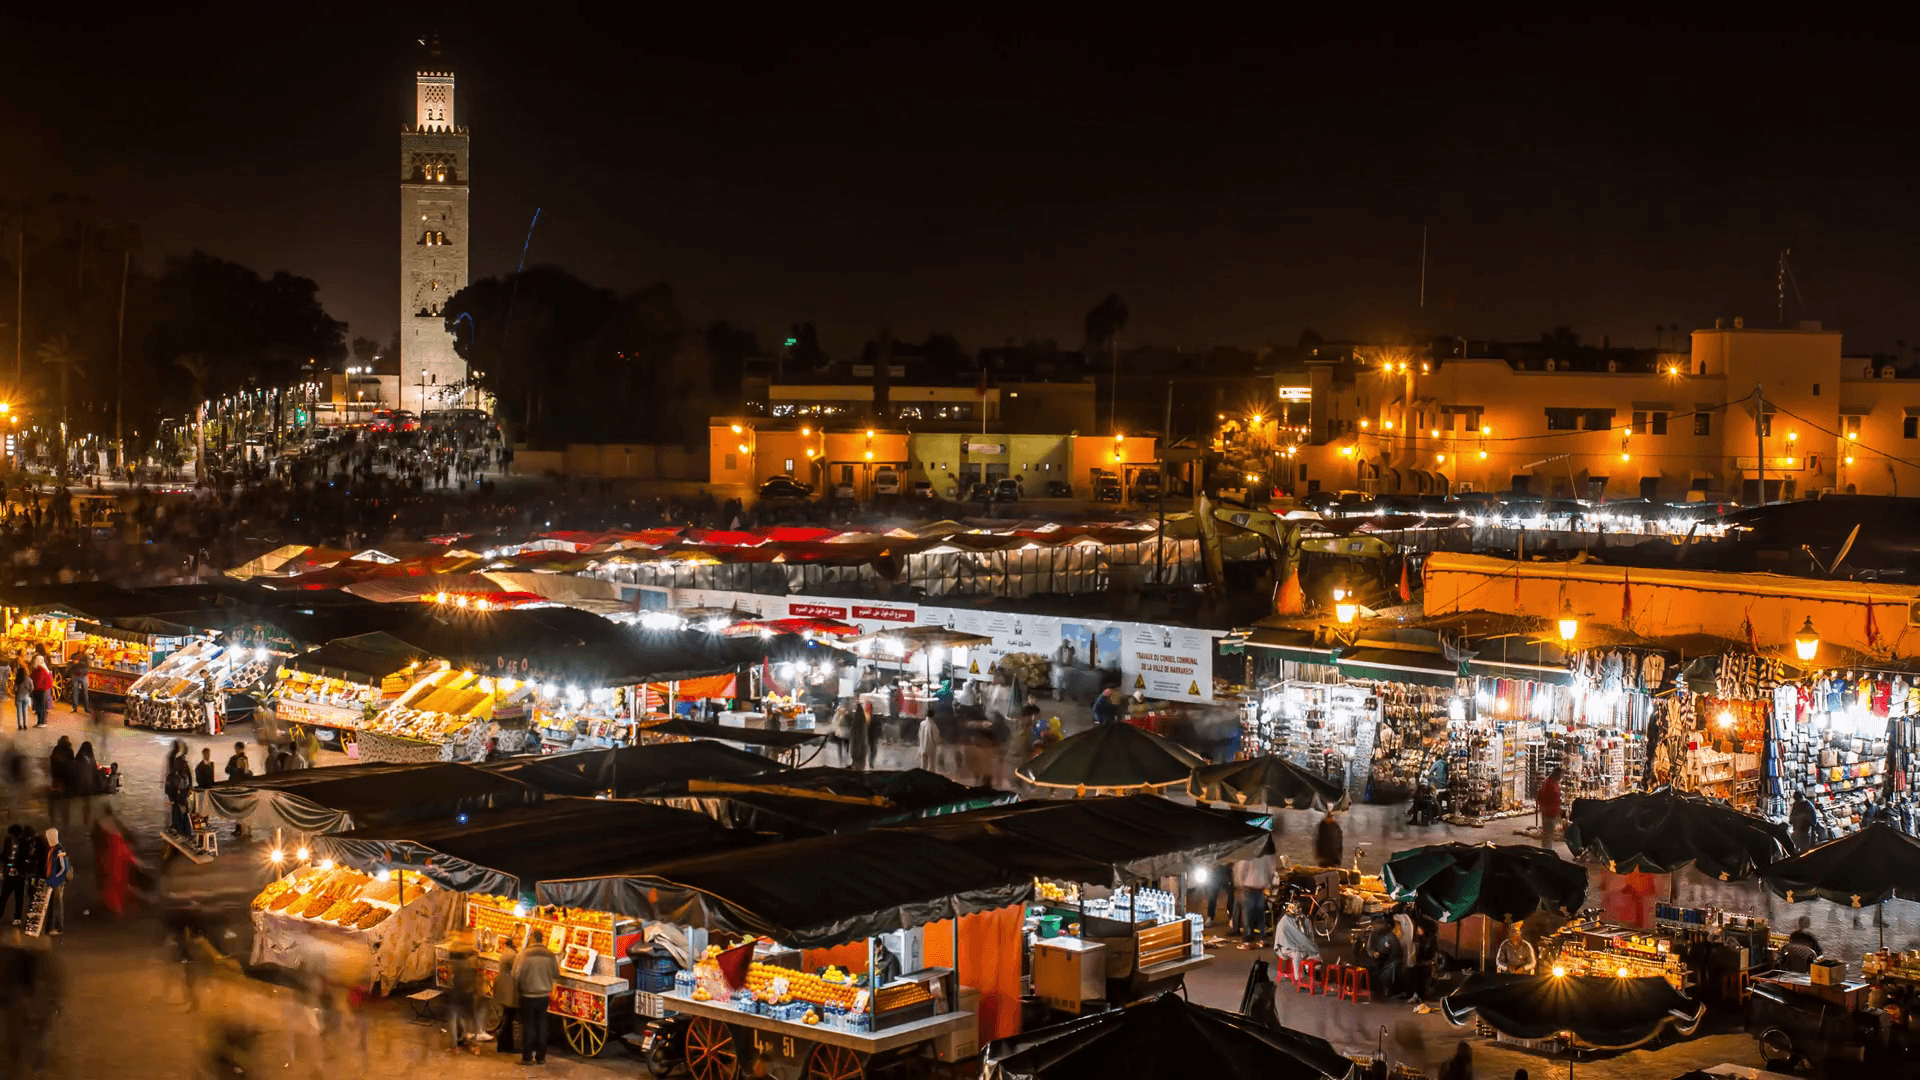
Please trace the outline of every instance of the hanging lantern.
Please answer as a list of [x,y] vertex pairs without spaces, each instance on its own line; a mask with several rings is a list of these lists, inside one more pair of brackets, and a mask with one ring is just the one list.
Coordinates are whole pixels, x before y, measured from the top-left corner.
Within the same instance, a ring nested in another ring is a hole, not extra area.
[[1578,634],[1579,626],[1577,618],[1573,612],[1569,603],[1564,603],[1558,622],[1559,633],[1563,642],[1572,642]]
[[1800,632],[1794,637],[1794,646],[1797,657],[1804,662],[1811,662],[1816,658],[1820,644],[1820,639],[1811,624],[1811,618],[1807,617]]
[[1357,615],[1359,605],[1352,598],[1351,590],[1341,587],[1336,587],[1333,592],[1334,605],[1336,618],[1341,625],[1349,625],[1353,623]]

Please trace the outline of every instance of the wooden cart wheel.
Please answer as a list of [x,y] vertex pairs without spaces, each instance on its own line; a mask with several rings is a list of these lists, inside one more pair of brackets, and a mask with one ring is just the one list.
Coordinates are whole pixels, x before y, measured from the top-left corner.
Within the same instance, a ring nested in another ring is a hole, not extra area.
[[587,1058],[599,1057],[607,1046],[607,1029],[604,1025],[565,1017],[562,1025],[564,1035],[569,1046],[576,1055]]
[[805,1074],[806,1080],[864,1080],[866,1073],[865,1065],[858,1053],[848,1048],[831,1044],[817,1043],[809,1056]]
[[71,695],[72,679],[64,673],[57,673],[53,676],[52,699],[57,702],[70,700]]
[[691,1021],[686,1034],[686,1062],[693,1080],[737,1080],[739,1056],[731,1029],[725,1024],[707,1017],[696,1017]]

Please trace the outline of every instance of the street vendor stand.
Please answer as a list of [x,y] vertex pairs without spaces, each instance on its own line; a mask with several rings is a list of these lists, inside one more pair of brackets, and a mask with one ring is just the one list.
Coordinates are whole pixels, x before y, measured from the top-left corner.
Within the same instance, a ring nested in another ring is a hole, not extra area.
[[[390,704],[360,726],[356,741],[361,759],[374,762],[475,761],[486,759],[490,743],[498,736],[504,750],[523,749],[526,741],[525,706],[533,691],[528,683],[510,678],[496,678],[443,666],[428,672]],[[508,709],[517,709],[518,725],[508,726]],[[521,736],[514,746],[506,746],[510,734]]]
[[350,765],[250,777],[243,781],[218,785],[207,791],[210,814],[263,830],[281,829],[292,834],[313,836],[397,823],[456,817],[460,814],[541,801],[542,793],[511,778],[467,765],[435,762]]
[[421,650],[385,632],[375,632],[336,639],[318,648],[290,658],[280,666],[270,702],[275,724],[283,730],[296,724],[319,733],[321,738],[344,749],[354,741],[352,734],[407,691],[419,677],[442,667]]
[[161,730],[200,730],[218,734],[226,719],[228,693],[237,687],[257,686],[271,666],[272,654],[265,648],[205,640],[193,642],[135,681],[126,692],[125,722],[129,726]]
[[[314,850],[340,863],[374,875],[410,866],[457,898],[455,916],[448,927],[473,933],[483,997],[499,976],[499,943],[511,938],[518,948],[534,937],[547,941],[561,968],[550,1006],[568,1046],[583,1057],[597,1056],[626,1029],[634,1010],[631,997],[647,974],[637,972],[627,949],[642,937],[638,921],[599,910],[532,904],[534,883],[540,879],[633,868],[698,852],[732,849],[757,842],[757,838],[725,829],[702,816],[630,800],[558,797],[536,805],[481,812],[450,820],[409,823],[316,838]],[[444,934],[433,946],[435,985],[451,985],[451,942]],[[480,1023],[487,1030],[498,1028],[499,1016],[485,1016]]]
[[337,971],[343,962],[349,970],[365,970],[368,987],[381,994],[400,984],[425,978],[433,972],[434,944],[444,937],[455,915],[457,896],[411,871],[366,873],[323,859],[302,865],[272,883],[253,900],[254,939],[249,962],[300,970],[313,962]]
[[1184,984],[1184,975],[1213,961],[1204,950],[1204,919],[1183,909],[1189,869],[1254,857],[1271,849],[1271,833],[1237,813],[1182,805],[1152,794],[1070,800],[1035,800],[932,818],[884,830],[931,836],[997,862],[1026,869],[1037,877],[1036,897],[1024,920],[1034,992],[1056,1011],[1080,1014],[1090,1002],[1121,1003],[1144,1000]]
[[[718,943],[744,937],[751,945],[738,951],[713,944],[655,1000],[660,1009],[693,1016],[685,1047],[692,1080],[729,1080],[746,1074],[787,1080],[857,1080],[896,1058],[927,1055],[951,1062],[976,1055],[984,1020],[961,990],[962,971],[936,965],[942,937],[951,935],[950,963],[959,956],[996,958],[1017,955],[1018,922],[993,914],[1024,902],[1033,889],[1031,877],[925,835],[884,831],[786,842],[654,866],[645,873],[541,882],[539,900],[683,926]],[[1018,1008],[995,989],[994,1030],[1010,1023],[1017,1030]],[[861,978],[883,966],[881,936],[887,937],[884,960],[904,974],[883,980]],[[946,935],[922,930],[936,920],[951,920]],[[969,932],[987,937],[969,949]]]

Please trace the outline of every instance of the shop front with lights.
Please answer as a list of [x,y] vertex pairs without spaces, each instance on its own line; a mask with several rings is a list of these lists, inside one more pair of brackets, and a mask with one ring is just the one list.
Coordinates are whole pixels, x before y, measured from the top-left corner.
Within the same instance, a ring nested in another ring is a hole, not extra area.
[[[1743,653],[1701,657],[1688,662],[1678,675],[1675,693],[1662,699],[1661,734],[1651,749],[1651,786],[1669,785],[1677,789],[1724,800],[1738,809],[1757,814],[1772,814],[1772,789],[1780,786],[1778,769],[1799,756],[1774,762],[1771,748],[1777,741],[1775,717],[1777,692],[1793,684],[1798,673],[1780,660]],[[1791,799],[1784,790],[1778,799]]]
[[1831,838],[1856,830],[1871,817],[1883,812],[1900,828],[1911,833],[1920,823],[1912,790],[1916,750],[1920,750],[1920,677],[1904,672],[1855,668],[1822,670],[1774,686],[1770,710],[1759,725],[1742,712],[1737,730],[1745,733],[1757,725],[1767,734],[1762,812],[1777,820],[1786,820],[1796,794],[1812,804],[1821,836]]
[[360,726],[355,741],[358,759],[373,762],[469,762],[486,760],[491,750],[512,753],[525,749],[531,738],[527,723],[536,689],[531,682],[502,677],[486,676],[444,665],[427,672],[395,700]]

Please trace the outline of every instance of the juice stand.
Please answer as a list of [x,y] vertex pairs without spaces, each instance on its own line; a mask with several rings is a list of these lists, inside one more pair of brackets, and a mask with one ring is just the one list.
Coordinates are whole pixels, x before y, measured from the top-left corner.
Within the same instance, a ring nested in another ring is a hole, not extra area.
[[693,968],[675,973],[671,988],[635,1005],[692,1016],[685,1049],[692,1080],[729,1080],[746,1074],[792,1080],[860,1080],[897,1059],[918,1056],[953,1062],[976,1055],[981,1037],[1018,1027],[1017,968],[1013,972],[1011,1005],[1000,981],[993,992],[994,1029],[983,1029],[986,1000],[962,992],[962,980],[988,972],[956,970],[956,958],[1018,956],[1018,907],[1032,894],[1032,877],[926,836],[891,830],[792,841],[656,865],[641,873],[542,882],[537,889],[542,903],[589,907],[683,928],[690,946],[698,946]]

